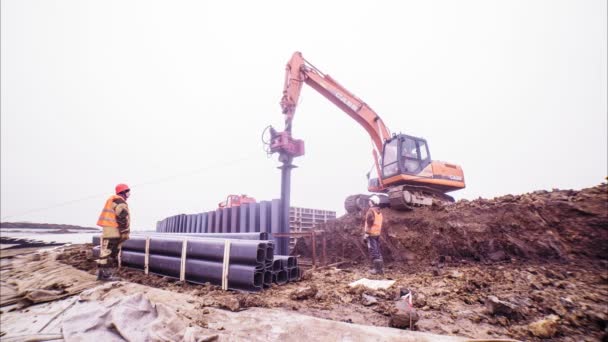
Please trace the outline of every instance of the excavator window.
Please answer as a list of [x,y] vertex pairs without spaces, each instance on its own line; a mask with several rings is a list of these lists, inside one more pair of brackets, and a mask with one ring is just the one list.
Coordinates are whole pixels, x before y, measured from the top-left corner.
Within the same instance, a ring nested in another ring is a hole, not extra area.
[[428,152],[427,148],[426,143],[425,141],[419,140],[418,142],[420,154],[420,160],[423,161],[427,160],[429,158],[427,152]]
[[404,136],[402,142],[401,151],[403,170],[406,173],[416,173],[420,171],[428,162],[429,157],[428,152],[427,146],[425,141],[421,139],[415,139],[410,137]]
[[386,143],[384,147],[383,163],[383,167],[382,171],[383,175],[383,178],[389,177],[398,173],[399,169],[398,156],[398,139],[394,139],[391,141]]
[[404,138],[402,145],[402,149],[401,153],[402,157],[404,171],[407,173],[413,173],[417,171],[420,167],[420,161],[418,148],[416,143],[413,139],[409,138]]

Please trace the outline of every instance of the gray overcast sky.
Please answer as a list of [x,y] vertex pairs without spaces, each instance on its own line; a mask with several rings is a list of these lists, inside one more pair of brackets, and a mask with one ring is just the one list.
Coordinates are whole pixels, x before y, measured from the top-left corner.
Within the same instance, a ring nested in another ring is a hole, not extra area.
[[[181,213],[196,213],[214,209],[228,193],[245,193],[262,200],[280,197],[280,173],[276,156],[268,160],[262,148],[261,132],[268,123],[282,130],[281,97],[285,65],[294,51],[301,51],[305,58],[364,100],[380,115],[391,130],[427,138],[432,158],[461,164],[468,187],[453,194],[457,199],[500,196],[553,188],[576,189],[600,184],[607,175],[607,5],[606,0],[486,1],[104,1],[1,0],[1,221],[29,221],[94,226],[104,201],[118,181],[132,185],[133,229],[152,229],[158,219]],[[348,195],[367,191],[365,174],[372,166],[371,143],[364,129],[315,91],[305,85],[294,121],[294,136],[306,141],[306,155],[294,161],[300,167],[293,171],[292,205],[343,211],[343,199]]]

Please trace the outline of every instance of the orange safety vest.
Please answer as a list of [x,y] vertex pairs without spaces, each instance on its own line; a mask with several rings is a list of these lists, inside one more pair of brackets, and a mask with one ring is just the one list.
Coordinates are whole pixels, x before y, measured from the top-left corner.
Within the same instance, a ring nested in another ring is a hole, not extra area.
[[381,234],[383,218],[382,213],[379,212],[377,208],[369,208],[367,215],[366,213],[366,218],[370,211],[372,212],[374,216],[374,220],[372,225],[371,228],[369,226],[368,228],[367,219],[365,221],[365,232],[371,236],[380,236]]
[[109,227],[118,228],[118,223],[116,219],[116,213],[114,209],[115,207],[113,200],[117,198],[124,199],[120,196],[116,195],[112,195],[106,202],[97,222],[97,225],[103,227]]

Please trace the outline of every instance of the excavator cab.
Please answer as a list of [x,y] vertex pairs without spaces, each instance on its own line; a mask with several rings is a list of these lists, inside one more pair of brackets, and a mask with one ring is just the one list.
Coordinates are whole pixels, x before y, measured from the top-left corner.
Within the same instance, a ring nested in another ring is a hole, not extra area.
[[419,177],[422,170],[432,163],[427,143],[425,139],[411,136],[403,134],[395,135],[384,143],[384,148],[381,163],[381,173],[380,178],[375,171],[372,177],[368,173],[368,190],[374,192],[383,192],[384,187],[382,185],[379,178],[383,180],[384,183],[395,183],[388,180],[392,177],[404,175]]
[[[381,164],[381,184],[387,191],[391,208],[409,210],[414,206],[421,206],[432,205],[434,201],[446,203],[454,202],[454,198],[445,193],[461,189],[465,187],[463,171],[460,166],[440,161],[432,161],[427,143],[425,139],[402,134],[398,134],[385,141]],[[367,189],[372,191],[371,186]]]
[[426,140],[424,139],[402,134],[394,136],[385,142],[382,161],[382,179],[388,179],[399,174],[414,175],[419,175],[421,171],[431,163],[431,159]]

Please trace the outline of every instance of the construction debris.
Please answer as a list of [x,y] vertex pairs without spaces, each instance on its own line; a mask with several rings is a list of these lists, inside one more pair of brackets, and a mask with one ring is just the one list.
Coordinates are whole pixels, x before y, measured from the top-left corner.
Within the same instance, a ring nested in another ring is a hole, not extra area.
[[395,311],[391,315],[389,323],[389,326],[402,329],[408,329],[412,330],[420,318],[416,310],[405,301],[404,300],[400,300],[395,303]]
[[558,323],[560,319],[559,316],[552,314],[541,320],[534,322],[529,325],[529,329],[534,336],[542,338],[552,338],[557,332],[558,327]]
[[387,289],[391,287],[395,282],[395,280],[376,280],[364,278],[363,278],[349,284],[350,287],[362,286],[372,290]]
[[309,285],[311,286],[300,287],[295,290],[290,294],[290,298],[294,300],[302,300],[307,299],[316,295],[318,291],[317,288],[313,285]]

